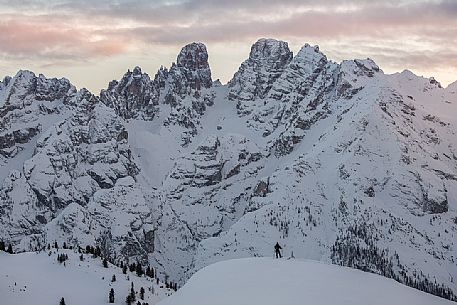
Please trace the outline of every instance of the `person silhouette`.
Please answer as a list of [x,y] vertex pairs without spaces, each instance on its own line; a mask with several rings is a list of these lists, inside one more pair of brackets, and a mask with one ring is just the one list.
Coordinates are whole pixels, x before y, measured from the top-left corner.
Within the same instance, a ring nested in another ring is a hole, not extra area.
[[283,248],[279,245],[278,241],[274,247],[275,250],[275,254],[276,258],[282,258],[281,252],[279,251]]

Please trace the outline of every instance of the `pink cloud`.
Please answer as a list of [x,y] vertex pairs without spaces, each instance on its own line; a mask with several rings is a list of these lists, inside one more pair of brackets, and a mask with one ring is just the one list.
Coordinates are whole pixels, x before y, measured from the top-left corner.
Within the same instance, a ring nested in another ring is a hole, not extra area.
[[[26,2],[19,1],[9,6],[9,13],[0,14],[0,55],[6,59],[34,58],[43,60],[43,64],[71,61],[77,62],[128,54],[138,48],[168,46],[176,47],[191,41],[225,44],[235,42],[251,43],[260,37],[270,37],[305,42],[311,40],[316,43],[345,47],[343,54],[347,59],[359,56],[377,58],[392,65],[404,64],[421,65],[430,69],[449,66],[457,69],[457,60],[453,54],[457,54],[457,2],[449,0],[437,1],[418,0],[414,2],[398,0],[346,0],[315,1],[285,0],[279,2],[275,0],[232,1],[194,0],[169,2],[132,0],[113,3],[107,0],[53,1],[30,0]],[[414,42],[434,47],[432,55],[421,49],[411,48]]]
[[94,31],[86,27],[73,26],[61,23],[57,20],[50,19],[46,22],[38,20],[22,21],[8,20],[0,23],[0,52],[7,56],[15,58],[20,57],[39,57],[57,59],[79,59],[111,56],[124,53],[128,50],[125,40],[113,39],[113,37],[104,37],[98,38]]

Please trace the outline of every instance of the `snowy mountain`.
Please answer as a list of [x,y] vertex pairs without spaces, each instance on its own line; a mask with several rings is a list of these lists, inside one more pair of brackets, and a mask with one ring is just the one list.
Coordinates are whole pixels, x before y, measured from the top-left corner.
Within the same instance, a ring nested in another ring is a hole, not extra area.
[[416,290],[380,276],[334,265],[329,265],[314,261],[288,260],[276,260],[269,258],[251,258],[224,261],[204,268],[192,276],[190,280],[176,293],[160,302],[159,305],[209,305],[213,304],[226,305],[234,304],[273,305],[279,304],[288,305],[310,304],[319,305],[337,304],[344,305],[363,305],[367,304],[376,305],[392,304],[413,305],[450,305],[455,303]]
[[273,245],[279,240],[287,255],[333,263],[380,274],[421,290],[455,300],[457,292],[456,238],[457,234],[457,95],[452,84],[444,89],[436,80],[419,77],[408,71],[387,76],[371,59],[332,62],[315,46],[305,45],[294,57],[286,42],[262,38],[252,46],[250,54],[226,86],[212,80],[206,47],[200,43],[192,43],[183,48],[170,68],[161,68],[152,79],[137,66],[118,81],[113,81],[97,97],[83,88],[78,91],[66,80],[49,79],[24,71],[0,82],[0,238],[13,245],[16,251],[39,249],[54,241],[83,246],[99,244],[105,256],[136,260],[150,264],[173,281],[182,284],[200,269],[214,262],[234,258],[272,255]]
[[[127,271],[125,275],[120,267],[108,264],[106,269],[99,258],[94,258],[89,254],[82,254],[82,261],[79,254],[69,250],[59,250],[51,249],[49,253],[43,252],[37,253],[33,252],[10,255],[0,251],[0,294],[2,298],[2,304],[14,305],[31,304],[58,304],[62,297],[67,304],[91,304],[96,305],[107,304],[110,290],[114,290],[114,304],[125,304],[126,297],[130,293],[132,282],[137,300],[143,303],[154,304],[175,292],[165,287],[165,284],[153,278],[144,276],[139,277],[133,272]],[[69,258],[63,263],[58,263],[57,256],[66,254]],[[144,290],[144,300],[140,298],[141,286]]]

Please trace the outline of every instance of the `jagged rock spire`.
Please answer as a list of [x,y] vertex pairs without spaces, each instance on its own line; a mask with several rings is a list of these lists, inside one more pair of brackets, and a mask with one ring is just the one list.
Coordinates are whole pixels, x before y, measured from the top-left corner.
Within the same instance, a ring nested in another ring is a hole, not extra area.
[[257,98],[264,98],[276,80],[281,75],[285,68],[291,61],[293,57],[293,53],[289,49],[287,42],[271,39],[267,39],[261,38],[251,48],[250,54],[248,59],[242,63],[239,69],[235,74],[233,78],[229,83],[230,90],[229,93],[229,98],[234,101],[238,101],[237,107],[240,114],[247,114],[252,111],[249,106],[249,101],[253,101]]
[[190,83],[192,89],[200,90],[202,87],[207,88],[211,87],[212,83],[210,67],[208,61],[208,55],[206,47],[203,43],[199,43],[193,42],[183,47],[177,57],[177,67],[183,70],[186,78]]

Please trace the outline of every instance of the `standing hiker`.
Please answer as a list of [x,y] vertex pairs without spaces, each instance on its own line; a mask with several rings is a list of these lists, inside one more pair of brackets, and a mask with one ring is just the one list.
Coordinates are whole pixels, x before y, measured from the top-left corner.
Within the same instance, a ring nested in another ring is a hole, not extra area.
[[276,258],[282,258],[281,252],[279,251],[283,248],[279,245],[278,241],[275,246],[274,246]]

